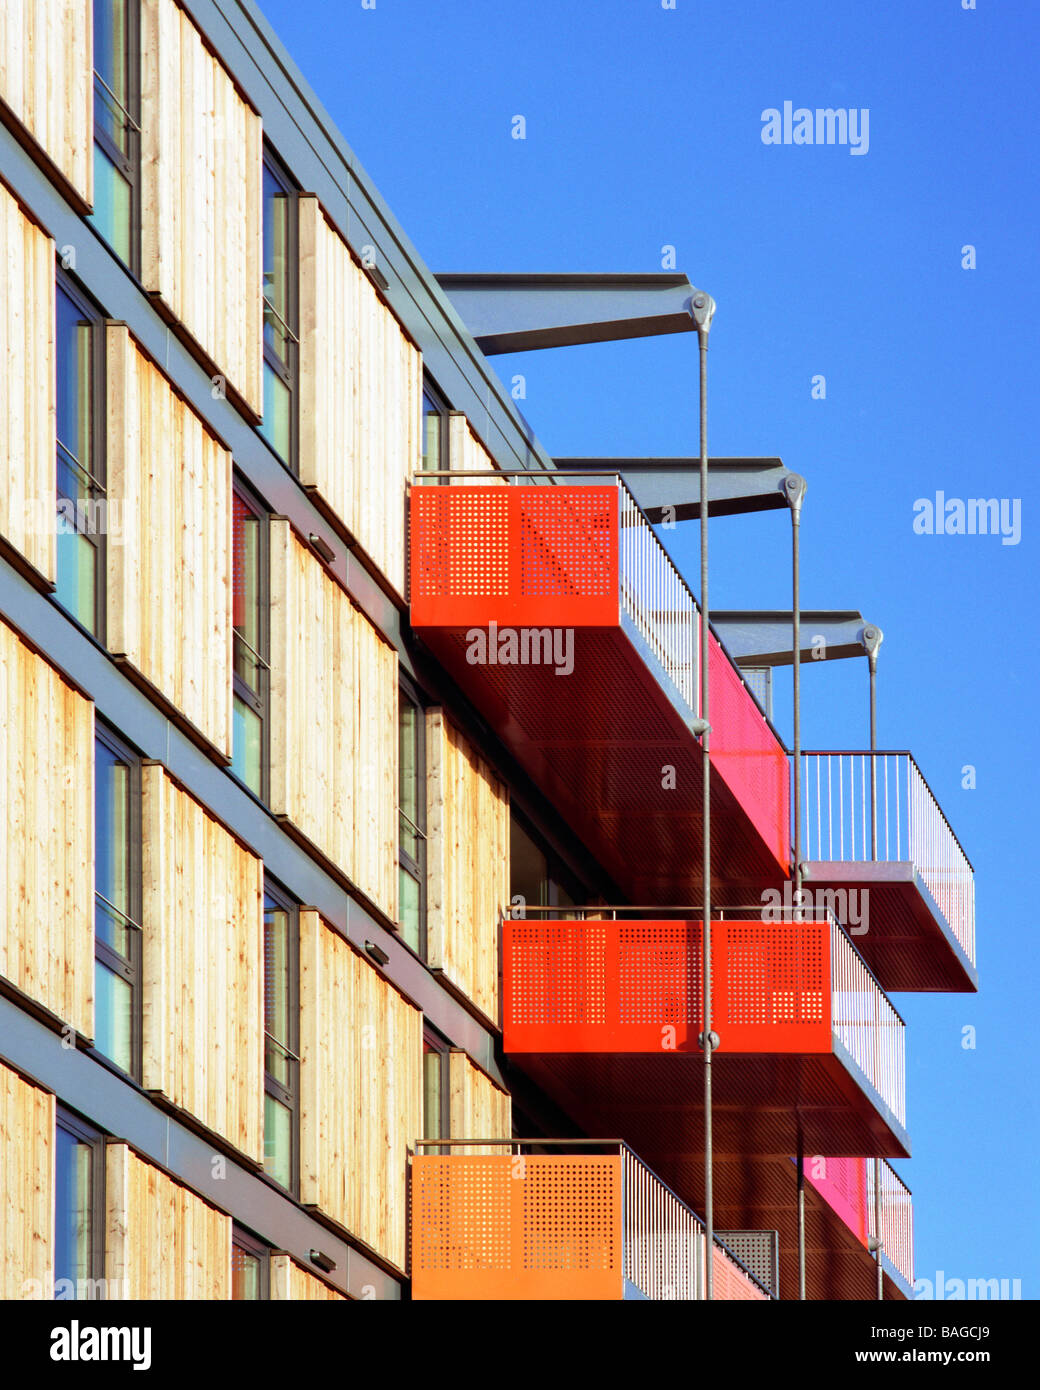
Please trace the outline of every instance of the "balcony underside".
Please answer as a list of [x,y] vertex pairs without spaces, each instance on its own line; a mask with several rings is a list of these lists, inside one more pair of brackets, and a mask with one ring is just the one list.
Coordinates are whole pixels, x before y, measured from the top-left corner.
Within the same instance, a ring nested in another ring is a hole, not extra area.
[[[550,665],[468,664],[466,629],[418,629],[424,642],[591,851],[609,867],[620,889],[634,903],[690,903],[701,900],[702,785],[700,744],[684,718],[682,702],[665,675],[637,645],[640,639],[620,627],[574,628],[573,672],[562,676]],[[722,747],[712,754],[712,869],[716,902],[735,906],[757,901],[763,889],[779,887],[787,877],[785,847],[770,844],[760,828],[781,822],[771,803],[786,805],[786,789],[764,787],[761,802],[737,798],[726,775],[754,776],[758,756],[767,783],[770,764],[758,754]]]
[[[818,893],[833,890],[835,901],[826,903],[850,933],[858,949],[886,992],[977,992],[978,973],[941,913],[919,871],[910,862],[854,862],[830,861],[807,863],[804,883],[818,901]],[[851,918],[860,917],[859,927]]]
[[[837,1041],[833,1052],[757,1055],[716,1053],[712,1064],[713,1142],[719,1156],[786,1157],[798,1150],[800,1137],[803,1152],[851,1156],[869,1155],[909,1157],[907,1132],[873,1089],[841,1055]],[[609,1132],[623,1138],[654,1170],[666,1169],[669,1162],[695,1160],[703,1151],[703,1059],[699,1053],[509,1053],[511,1062],[528,1074],[587,1133]]]

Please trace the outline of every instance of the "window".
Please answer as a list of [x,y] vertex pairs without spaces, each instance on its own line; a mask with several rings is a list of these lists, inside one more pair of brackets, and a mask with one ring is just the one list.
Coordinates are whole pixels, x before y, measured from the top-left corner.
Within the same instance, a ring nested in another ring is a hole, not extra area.
[[557,857],[552,854],[525,824],[512,813],[510,828],[510,891],[514,916],[522,916],[524,906],[558,907],[564,909],[588,902],[588,895],[575,881]]
[[265,1172],[284,1188],[295,1194],[298,1183],[298,1001],[299,949],[297,906],[288,899],[269,887],[265,894],[264,911],[264,968],[265,1086],[264,1128]]
[[56,1125],[55,1166],[54,1293],[55,1299],[94,1298],[100,1293],[98,1282],[104,1278],[104,1140],[100,1132],[59,1108]]
[[65,609],[99,641],[103,639],[105,497],[104,478],[104,411],[98,406],[104,397],[104,345],[101,315],[68,279],[59,276],[56,288],[56,406],[57,578],[55,596]]
[[243,486],[236,484],[233,499],[233,746],[231,771],[261,800],[267,794],[267,704],[269,696],[267,574],[267,515],[261,506]]
[[423,398],[422,449],[422,471],[427,472],[443,471],[449,468],[448,430],[448,408],[443,399],[428,380],[424,384]]
[[411,687],[402,684],[399,699],[399,919],[403,938],[412,949],[425,958],[426,940],[425,731],[423,709]]
[[140,766],[138,758],[108,730],[98,725],[95,746],[95,1048],[135,1078],[140,1072],[141,1022],[141,975]]
[[450,1053],[447,1044],[429,1030],[424,1030],[423,1049],[423,1137],[429,1139],[445,1139],[450,1137],[450,1095],[449,1072]]
[[296,386],[298,363],[296,263],[297,259],[297,195],[288,177],[274,157],[267,153],[264,160],[262,197],[263,209],[263,284],[264,366],[263,416],[260,432],[287,465],[296,471]]
[[90,219],[117,256],[136,275],[139,267],[140,103],[138,0],[94,0],[94,211]]
[[264,1243],[238,1227],[234,1225],[232,1248],[232,1301],[263,1300],[269,1298],[270,1250]]

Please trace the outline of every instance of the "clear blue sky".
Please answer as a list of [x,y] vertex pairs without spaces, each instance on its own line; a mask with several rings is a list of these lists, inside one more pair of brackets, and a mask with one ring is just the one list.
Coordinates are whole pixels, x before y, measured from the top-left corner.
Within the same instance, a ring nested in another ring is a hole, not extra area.
[[[974,13],[955,0],[677,0],[673,11],[656,0],[455,0],[376,0],[260,0],[262,9],[433,271],[658,271],[664,244],[676,246],[678,267],[719,302],[711,339],[710,452],[719,455],[777,455],[809,480],[803,536],[803,606],[857,608],[881,626],[880,746],[912,749],[976,868],[980,995],[896,998],[908,1025],[908,1111],[914,1158],[897,1166],[914,1191],[918,1276],[1022,1279],[1024,1297],[1040,1297],[1036,1080],[1040,1033],[1040,913],[1028,888],[1037,860],[1040,748],[1036,627],[1036,367],[1038,194],[1034,120],[1040,16],[1035,0],[980,0]],[[681,455],[697,453],[696,339],[688,335],[494,359],[501,376],[527,375],[525,413],[550,455]],[[712,523],[712,606],[789,606],[789,527],[783,513]],[[867,740],[866,663],[840,661],[805,673],[805,746],[859,747]],[[950,497],[1021,498],[1021,538],[914,534],[913,503],[940,490]],[[869,108],[869,149],[762,144],[762,111],[794,106]],[[697,575],[697,526],[672,531],[667,543],[686,574]],[[810,399],[813,375],[826,376],[826,400]],[[961,768],[977,767],[977,789],[961,789]],[[512,117],[526,117],[527,140],[511,139]],[[976,247],[977,269],[961,268],[963,245]],[[963,1026],[977,1028],[976,1050],[961,1048]],[[777,721],[789,737],[788,702],[780,698]]]

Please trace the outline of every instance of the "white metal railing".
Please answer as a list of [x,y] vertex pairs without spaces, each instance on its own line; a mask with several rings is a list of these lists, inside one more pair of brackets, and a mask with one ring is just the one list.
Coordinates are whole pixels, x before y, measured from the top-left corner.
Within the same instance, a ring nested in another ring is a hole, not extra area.
[[905,1069],[904,1024],[842,928],[831,921],[831,979],[833,1032],[877,1093],[905,1129]]
[[[912,1200],[910,1191],[886,1161],[880,1160],[881,1229],[882,1251],[910,1286],[914,1284],[913,1226]],[[875,1213],[875,1161],[869,1157],[866,1161],[868,1226],[869,1236],[877,1237]]]
[[[972,867],[911,754],[905,751],[851,752],[809,752],[802,754],[803,858],[808,861],[872,862],[909,862],[914,865],[970,962],[975,963],[975,922],[974,879]],[[871,762],[875,764],[874,791],[871,776]],[[873,832],[876,794],[876,840]]]

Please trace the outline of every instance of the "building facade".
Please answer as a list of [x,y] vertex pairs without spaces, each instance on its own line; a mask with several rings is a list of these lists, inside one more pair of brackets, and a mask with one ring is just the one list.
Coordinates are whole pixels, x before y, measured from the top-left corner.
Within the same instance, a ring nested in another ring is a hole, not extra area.
[[[0,789],[7,832],[0,951],[0,1296],[188,1299],[607,1298],[798,1297],[875,1298],[907,1296],[913,1284],[910,1195],[884,1158],[908,1156],[902,1021],[885,991],[975,989],[972,870],[909,753],[802,753],[799,858],[814,910],[792,910],[791,756],[752,689],[750,669],[783,663],[709,633],[712,938],[703,942],[700,608],[663,547],[635,471],[549,458],[519,416],[488,358],[509,347],[567,341],[575,295],[604,323],[603,294],[617,293],[648,332],[664,331],[693,290],[682,276],[442,284],[427,269],[250,0],[16,0],[0,14],[0,414],[7,483],[0,501]],[[707,1232],[701,969],[708,955],[713,973],[713,1230]],[[869,930],[855,908],[870,893]]]

